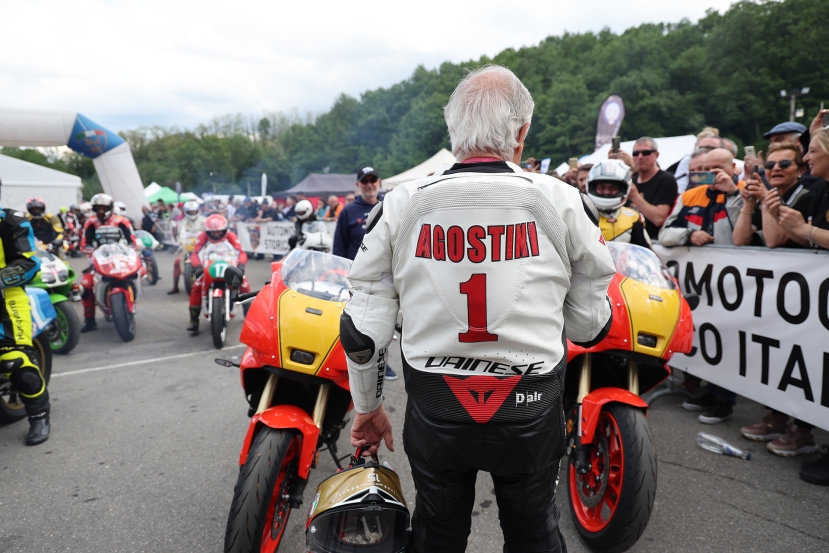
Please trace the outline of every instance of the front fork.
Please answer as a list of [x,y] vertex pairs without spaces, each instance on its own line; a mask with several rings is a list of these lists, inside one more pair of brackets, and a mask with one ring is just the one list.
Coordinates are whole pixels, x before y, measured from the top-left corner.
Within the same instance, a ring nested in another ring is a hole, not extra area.
[[[331,384],[326,383],[320,385],[317,395],[312,415],[312,419],[314,424],[319,430],[321,436],[323,423],[327,408]],[[276,374],[270,372],[257,407],[256,415],[262,414],[271,407],[279,378]],[[308,480],[301,477],[297,479],[292,491],[289,502],[293,508],[298,508],[302,503],[302,499]],[[328,446],[338,467],[341,468],[337,457],[335,443],[333,447],[329,442]],[[319,450],[313,458],[311,467],[316,466],[318,458]],[[307,439],[304,435],[302,439]],[[318,443],[314,445],[318,448]]]
[[[586,433],[582,425],[587,421],[583,411],[583,401],[591,391],[592,363],[592,353],[585,353],[582,357],[582,364],[580,368],[578,394],[576,408],[576,426],[575,433],[570,445],[570,454],[577,472],[584,474],[592,469],[589,459],[589,445],[582,444],[582,438]],[[639,363],[632,360],[627,360],[627,390],[632,394],[639,396]]]

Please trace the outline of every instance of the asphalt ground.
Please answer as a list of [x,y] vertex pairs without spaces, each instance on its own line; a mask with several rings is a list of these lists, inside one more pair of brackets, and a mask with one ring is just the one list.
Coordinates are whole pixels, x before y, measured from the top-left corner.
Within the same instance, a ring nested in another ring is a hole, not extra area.
[[[52,436],[44,445],[25,447],[26,421],[0,428],[0,553],[61,552],[222,552],[226,521],[238,472],[239,453],[249,420],[237,369],[215,365],[213,358],[240,356],[241,315],[230,323],[227,347],[218,353],[206,329],[193,338],[184,329],[188,321],[186,295],[168,296],[173,255],[157,253],[163,279],[155,287],[146,286],[138,304],[137,337],[130,344],[121,342],[112,324],[98,317],[99,331],[83,335],[77,349],[67,356],[55,356],[50,392],[52,399]],[[781,459],[739,436],[739,428],[762,418],[764,407],[741,397],[733,419],[716,427],[704,426],[680,407],[681,396],[661,397],[648,411],[658,454],[658,486],[655,505],[647,530],[630,552],[696,552],[700,551],[829,552],[829,488],[810,485],[797,478],[801,459]],[[501,553],[502,542],[491,478],[483,473],[479,477],[468,552]],[[411,506],[416,496],[401,441],[405,396],[403,378],[386,384],[385,402],[394,426],[396,451],[382,455],[397,470]],[[305,493],[306,505],[292,514],[280,552],[303,552],[305,515],[317,483],[335,470],[332,459],[324,452]],[[751,462],[713,454],[696,446],[695,435],[701,430],[712,432],[753,453]],[[574,529],[567,504],[566,476],[563,469],[558,501],[561,512],[561,527],[570,552],[588,551]],[[252,260],[248,265],[248,276],[255,290],[271,277],[269,262]],[[338,444],[345,455],[349,447],[345,431]],[[391,365],[399,369],[399,351],[393,347]],[[829,443],[829,434],[817,430],[818,443]],[[85,266],[85,260],[72,260],[77,270]]]

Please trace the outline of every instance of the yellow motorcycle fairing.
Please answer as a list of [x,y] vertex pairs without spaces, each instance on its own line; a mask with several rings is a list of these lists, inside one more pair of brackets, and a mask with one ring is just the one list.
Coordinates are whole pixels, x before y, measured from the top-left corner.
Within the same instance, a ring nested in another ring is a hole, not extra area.
[[[339,339],[339,325],[344,303],[315,298],[288,288],[280,296],[278,302],[280,351],[282,359],[281,368],[315,376],[319,371],[323,362],[329,355]],[[293,350],[299,350],[313,354],[314,358],[311,364],[300,363],[292,359]]]
[[[670,290],[646,284],[630,278],[625,278],[619,286],[626,303],[631,332],[632,351],[660,358],[662,357],[676,329],[679,318],[681,305],[681,296],[677,290]],[[656,344],[652,347],[641,343],[640,338],[640,333],[647,336],[656,337]]]

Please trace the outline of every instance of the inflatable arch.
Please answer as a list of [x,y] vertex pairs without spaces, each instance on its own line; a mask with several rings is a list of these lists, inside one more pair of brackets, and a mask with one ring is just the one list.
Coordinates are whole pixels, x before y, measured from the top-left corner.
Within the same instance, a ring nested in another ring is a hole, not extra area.
[[142,219],[141,207],[147,204],[139,174],[128,144],[118,135],[102,127],[80,114],[67,111],[8,109],[0,108],[0,146],[19,147],[46,147],[65,146],[92,159],[104,191],[127,205],[128,216],[138,222]]

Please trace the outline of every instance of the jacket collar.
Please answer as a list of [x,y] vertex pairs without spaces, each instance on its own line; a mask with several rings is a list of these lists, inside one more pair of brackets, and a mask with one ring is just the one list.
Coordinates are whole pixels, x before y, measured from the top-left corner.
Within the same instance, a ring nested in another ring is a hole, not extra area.
[[517,165],[508,161],[494,161],[492,162],[462,163],[456,163],[443,169],[439,174],[446,175],[464,173],[523,173],[523,170]]

